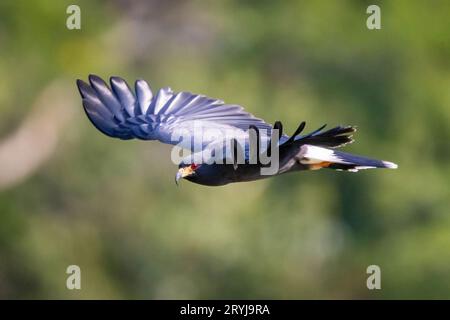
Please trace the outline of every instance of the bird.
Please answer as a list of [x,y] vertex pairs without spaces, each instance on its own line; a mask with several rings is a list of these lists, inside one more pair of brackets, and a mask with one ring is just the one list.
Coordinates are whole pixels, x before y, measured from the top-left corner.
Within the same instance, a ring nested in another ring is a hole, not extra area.
[[[324,168],[352,172],[357,172],[362,169],[381,168],[397,169],[397,164],[344,152],[337,149],[353,142],[353,134],[356,130],[355,126],[338,126],[325,130],[325,125],[307,134],[301,134],[306,125],[303,120],[292,135],[283,134],[283,126],[281,121],[277,121],[272,125],[244,110],[242,106],[234,104],[227,104],[222,100],[186,91],[175,92],[169,87],[162,88],[154,94],[146,80],[135,80],[134,92],[124,79],[116,76],[110,77],[109,85],[97,75],[88,75],[88,82],[78,79],[77,84],[86,115],[95,127],[107,136],[124,140],[135,139],[154,140],[184,148],[190,154],[180,156],[175,181],[177,185],[181,179],[205,186],[220,186],[238,182],[247,182],[298,171],[318,170]],[[217,133],[204,135],[205,130]],[[275,170],[268,170],[276,162]],[[264,163],[261,159],[271,159]],[[272,173],[264,173],[264,169]],[[220,135],[226,131],[227,135]]]

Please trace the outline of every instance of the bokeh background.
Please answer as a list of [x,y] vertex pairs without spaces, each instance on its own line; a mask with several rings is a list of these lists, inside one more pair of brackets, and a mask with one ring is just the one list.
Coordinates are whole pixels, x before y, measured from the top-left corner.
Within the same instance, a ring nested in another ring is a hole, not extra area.
[[[118,1],[6,1],[0,1],[0,286],[0,298],[107,298],[168,299],[247,298],[292,299],[315,298],[450,298],[450,32],[450,1]],[[356,142],[345,150],[396,162],[399,170],[373,170],[356,174],[328,171],[292,174],[256,182],[209,188],[185,182],[178,189],[173,182],[177,166],[170,161],[171,147],[155,142],[114,140],[103,135],[92,126],[84,114],[74,80],[85,79],[91,72],[104,77],[119,75],[133,83],[136,78],[146,79],[154,89],[164,86],[201,93],[245,106],[247,110],[272,123],[280,119],[291,132],[304,119],[312,130],[322,125],[357,124]],[[382,30],[371,31],[366,28],[366,7],[372,3],[381,6]],[[382,267],[382,289],[370,291],[366,288],[366,268],[373,263]],[[73,263],[81,267],[82,290],[66,290],[66,268]],[[66,7],[72,3],[81,6],[81,30],[66,29]]]

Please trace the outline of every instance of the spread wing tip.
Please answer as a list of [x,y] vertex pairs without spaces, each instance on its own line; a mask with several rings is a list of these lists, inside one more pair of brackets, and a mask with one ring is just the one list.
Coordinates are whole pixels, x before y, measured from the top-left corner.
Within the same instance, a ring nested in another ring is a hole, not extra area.
[[252,124],[259,128],[272,129],[269,124],[247,112],[240,105],[226,104],[221,100],[184,91],[176,93],[169,87],[162,88],[154,96],[150,87],[146,81],[139,79],[135,81],[133,91],[122,77],[111,76],[108,84],[96,74],[89,74],[86,82],[80,79],[75,80],[82,99],[85,111],[94,126],[106,135],[123,139],[137,138],[146,140],[157,139],[165,143],[171,143],[167,139],[175,128],[183,125],[192,126],[191,122],[198,121],[208,127],[226,128],[227,126],[245,130]]

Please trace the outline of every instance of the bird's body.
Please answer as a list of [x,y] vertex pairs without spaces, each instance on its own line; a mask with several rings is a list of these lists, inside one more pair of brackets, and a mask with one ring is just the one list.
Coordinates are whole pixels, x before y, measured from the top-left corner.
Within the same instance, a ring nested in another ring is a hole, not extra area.
[[397,168],[394,163],[362,157],[334,150],[353,141],[351,135],[356,129],[350,126],[339,126],[326,131],[322,127],[315,131],[305,135],[300,135],[306,125],[303,121],[294,134],[289,136],[282,133],[282,124],[278,122],[273,126],[244,111],[242,107],[237,105],[229,105],[220,100],[185,92],[175,93],[169,88],[162,89],[154,96],[148,84],[142,80],[136,81],[134,94],[123,79],[116,77],[110,78],[111,90],[100,77],[91,75],[89,79],[90,85],[78,79],[77,84],[83,100],[83,106],[91,122],[106,135],[125,140],[135,138],[146,140],[156,140],[190,150],[191,155],[180,159],[176,181],[183,178],[192,182],[209,186],[218,186],[231,183],[257,180],[290,172],[327,168],[350,171],[372,168]]

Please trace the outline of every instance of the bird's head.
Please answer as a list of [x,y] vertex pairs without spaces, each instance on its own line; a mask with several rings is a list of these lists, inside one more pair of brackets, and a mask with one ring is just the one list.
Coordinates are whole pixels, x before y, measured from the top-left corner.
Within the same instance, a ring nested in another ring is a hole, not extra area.
[[229,176],[234,174],[233,165],[210,164],[204,163],[200,164],[188,163],[190,164],[181,163],[178,170],[175,179],[177,186],[180,179],[185,179],[191,182],[202,185],[213,186],[218,186],[226,184],[231,182]]
[[198,165],[194,163],[187,164],[183,163],[180,163],[178,172],[177,173],[175,179],[176,184],[178,185],[178,181],[183,178],[190,180],[191,180],[197,175],[197,171],[201,165]]

